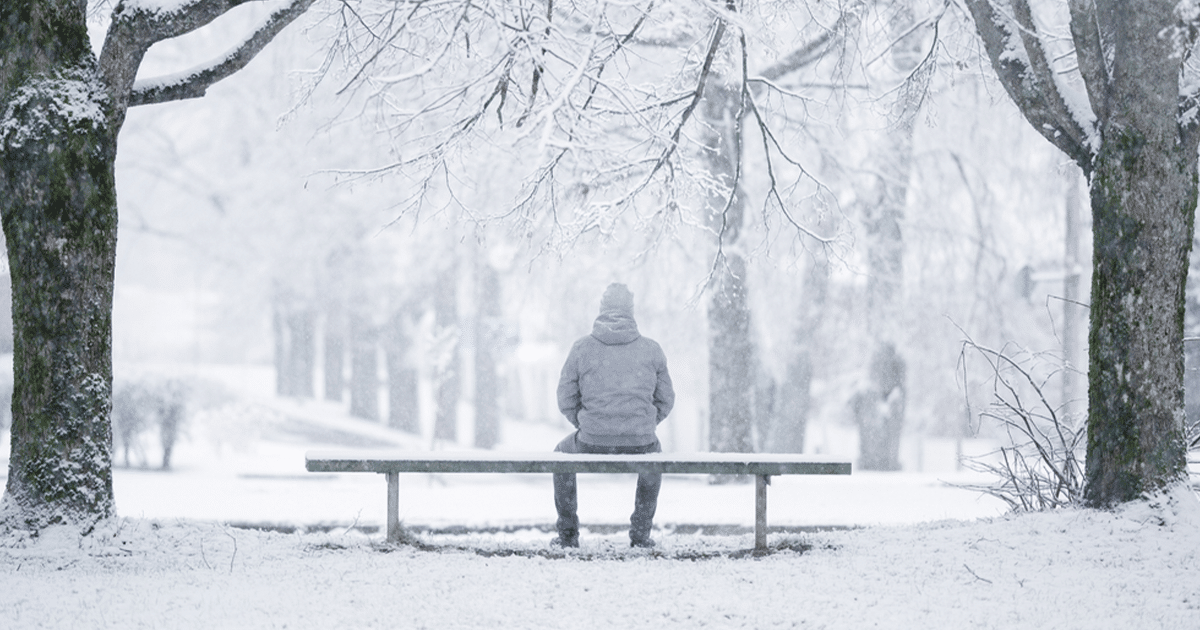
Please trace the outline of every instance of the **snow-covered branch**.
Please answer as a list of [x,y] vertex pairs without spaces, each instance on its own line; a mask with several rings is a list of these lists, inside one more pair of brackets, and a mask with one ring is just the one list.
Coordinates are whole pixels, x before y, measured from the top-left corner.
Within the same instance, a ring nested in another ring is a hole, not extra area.
[[992,65],[1005,89],[1026,118],[1043,136],[1078,163],[1085,172],[1091,172],[1094,158],[1093,148],[1087,132],[1066,103],[1055,79],[1040,38],[1027,0],[1012,0],[1013,15],[1004,14],[989,0],[965,0]]
[[777,62],[757,73],[768,82],[773,82],[786,75],[806,67],[815,62],[857,25],[859,18],[858,11],[862,3],[858,3],[845,9],[833,27],[801,46],[790,52]]
[[124,0],[116,7],[100,56],[100,66],[115,106],[114,113],[121,120],[127,107],[203,96],[208,87],[242,69],[280,32],[308,9],[316,0],[292,0],[275,12],[240,44],[218,59],[188,72],[141,82],[135,80],[145,54],[154,43],[189,33],[205,26],[235,7],[257,0],[182,0],[176,3],[141,0]]
[[241,43],[221,58],[208,65],[181,74],[134,83],[129,99],[130,106],[150,104],[202,97],[210,86],[242,69],[285,28],[306,11],[316,0],[293,0],[288,5],[275,12],[255,31]]
[[1107,118],[1110,83],[1110,78],[1094,0],[1069,0],[1071,34],[1074,40],[1077,63],[1085,84],[1092,109],[1098,119]]

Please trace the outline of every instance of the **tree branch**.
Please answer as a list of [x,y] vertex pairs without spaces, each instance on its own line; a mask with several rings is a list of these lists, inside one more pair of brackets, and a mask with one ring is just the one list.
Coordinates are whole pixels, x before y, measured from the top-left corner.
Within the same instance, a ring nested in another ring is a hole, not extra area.
[[1014,16],[1005,16],[999,13],[990,0],[965,0],[992,65],[1005,89],[1029,123],[1048,140],[1079,164],[1086,174],[1091,172],[1094,157],[1085,132],[1066,106],[1052,73],[1035,29],[1027,0],[1013,0]]
[[[316,0],[292,0],[288,5],[272,14],[265,23],[238,47],[222,58],[207,66],[171,77],[154,79],[134,83],[129,94],[128,106],[151,104],[202,97],[210,86],[242,69],[269,43],[284,29],[307,10]],[[223,6],[227,10],[246,0],[200,0],[189,7],[204,4]],[[173,32],[189,32],[200,25],[199,18],[187,21],[189,26],[178,26]]]
[[158,10],[148,9],[138,4],[130,5],[122,0],[113,11],[111,23],[100,56],[100,63],[111,92],[120,104],[124,104],[124,97],[132,86],[145,53],[155,43],[191,32],[208,24],[233,8],[252,0],[196,0],[183,4],[172,10]]
[[1108,109],[1110,79],[1105,59],[1095,4],[1095,0],[1069,0],[1070,24],[1079,70],[1084,80],[1092,110],[1100,121],[1108,117]]
[[759,75],[765,79],[772,82],[787,74],[794,72],[811,64],[826,52],[835,41],[840,41],[848,30],[858,21],[857,12],[852,8],[841,14],[834,26],[817,37],[794,50],[774,64],[762,70]]

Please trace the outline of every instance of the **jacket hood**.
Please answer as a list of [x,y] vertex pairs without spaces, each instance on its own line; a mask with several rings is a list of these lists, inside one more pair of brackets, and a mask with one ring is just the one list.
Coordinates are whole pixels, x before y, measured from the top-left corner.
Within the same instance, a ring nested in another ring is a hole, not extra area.
[[629,343],[640,337],[636,322],[633,317],[632,312],[602,311],[595,321],[593,327],[592,336],[606,345],[617,345]]
[[606,345],[616,345],[629,343],[635,340],[640,336],[633,315],[633,295],[624,284],[612,283],[607,289],[601,301],[600,313],[594,323],[592,336]]

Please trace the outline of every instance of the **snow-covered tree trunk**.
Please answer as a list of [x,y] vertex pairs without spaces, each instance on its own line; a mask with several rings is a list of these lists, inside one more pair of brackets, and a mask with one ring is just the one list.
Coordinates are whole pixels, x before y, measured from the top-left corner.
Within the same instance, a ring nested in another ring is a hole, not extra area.
[[716,237],[717,254],[714,261],[708,317],[709,327],[709,446],[713,452],[749,452],[753,450],[752,419],[755,378],[754,344],[751,335],[746,266],[737,244],[743,221],[745,198],[740,186],[741,169],[742,95],[739,85],[731,85],[717,78],[708,87],[703,103],[702,158],[714,186],[707,196],[707,224]]
[[352,313],[350,317],[350,412],[353,416],[370,420],[379,420],[379,392],[377,342],[377,333],[367,316],[360,313]]
[[[855,411],[860,430],[860,468],[871,470],[898,470],[900,437],[905,419],[905,362],[899,341],[902,313],[904,243],[902,226],[904,219],[912,155],[914,104],[905,100],[908,90],[899,90],[895,107],[897,120],[891,121],[884,140],[873,152],[875,179],[872,197],[864,202],[864,221],[868,244],[867,311],[872,343],[868,387],[858,395]],[[915,21],[912,7],[896,3],[888,26],[889,36],[895,39],[890,55],[892,77],[907,83],[920,60],[922,41],[911,29]]]
[[5,2],[0,8],[0,193],[0,206],[13,284],[14,386],[9,473],[0,517],[5,525],[35,529],[55,523],[91,524],[114,513],[111,470],[111,313],[117,227],[117,208],[114,173],[117,128],[110,122],[112,113],[87,36],[84,6],[80,2],[56,0],[30,3]]
[[811,386],[813,381],[816,358],[820,356],[819,333],[826,310],[829,280],[829,260],[821,253],[816,253],[810,266],[805,273],[801,289],[801,302],[795,322],[794,336],[795,350],[787,365],[785,377],[779,388],[777,420],[774,424],[769,447],[772,452],[793,453],[804,453],[805,437],[808,420],[812,412]]
[[[435,326],[436,403],[434,433],[435,439],[457,441],[457,407],[461,390],[459,344],[460,335],[457,298],[458,276],[457,260],[453,260],[439,271],[434,294]],[[451,256],[457,256],[452,251]]]
[[416,434],[420,434],[418,391],[418,372],[413,360],[413,343],[410,320],[413,316],[408,307],[397,310],[391,317],[387,326],[385,345],[388,386],[388,423],[390,427]]
[[500,412],[498,354],[502,342],[501,295],[499,276],[495,268],[484,261],[477,265],[477,307],[474,368],[475,382],[475,424],[474,443],[477,448],[491,449],[498,443],[500,438]]
[[346,328],[345,307],[341,304],[336,302],[331,304],[327,307],[323,335],[323,374],[324,390],[323,395],[325,400],[340,402],[344,396],[345,384]]
[[[1200,102],[1200,81],[1184,62],[1193,53],[1200,26],[1200,12],[1194,4],[1163,0],[1069,0],[1074,57],[1063,60],[1049,51],[1054,35],[1043,35],[1028,0],[1011,0],[1011,7],[999,7],[986,0],[966,0],[975,24],[1002,85],[1036,131],[1077,162],[1089,177],[1093,230],[1093,270],[1090,302],[1088,424],[1085,500],[1096,507],[1132,500],[1186,478],[1183,339],[1185,288],[1197,198],[1197,107]],[[1077,73],[1087,93],[1076,98],[1062,73]]]
[[[1091,503],[1101,505],[1132,499],[1185,475],[1186,458],[1183,399],[1183,331],[1184,297],[1197,196],[1197,158],[1195,141],[1180,143],[1174,116],[1153,111],[1155,103],[1177,93],[1176,83],[1162,74],[1179,71],[1177,65],[1141,60],[1147,64],[1124,67],[1126,72],[1151,74],[1157,81],[1129,80],[1114,100],[1132,105],[1116,108],[1105,130],[1112,134],[1098,156],[1092,184],[1094,266],[1091,293],[1091,325],[1089,335],[1089,410],[1086,496]],[[1143,34],[1152,43],[1157,35]],[[1163,82],[1170,86],[1171,92],[1162,89]]]
[[146,85],[134,84],[143,56],[153,43],[201,28],[244,0],[194,0],[159,10],[117,3],[99,61],[94,56],[87,30],[87,0],[7,0],[0,4],[0,206],[13,282],[14,372],[13,420],[8,480],[0,509],[0,525],[35,529],[58,522],[86,527],[114,513],[111,472],[111,312],[118,217],[114,173],[118,134],[129,106],[202,96],[209,86],[239,70],[315,0],[295,0],[278,9],[263,25],[228,55],[189,74]]

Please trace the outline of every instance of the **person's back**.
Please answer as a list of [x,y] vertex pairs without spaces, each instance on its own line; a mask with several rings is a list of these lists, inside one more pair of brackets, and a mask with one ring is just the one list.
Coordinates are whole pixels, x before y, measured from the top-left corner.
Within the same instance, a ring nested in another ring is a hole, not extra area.
[[[559,443],[555,450],[572,453],[603,453],[626,454],[660,452],[661,447],[655,434],[656,425],[666,418],[674,404],[674,393],[663,351],[656,342],[640,335],[633,317],[633,296],[625,285],[613,283],[605,292],[592,334],[574,343],[563,368],[557,392],[560,409],[577,431]],[[574,474],[556,474],[554,478],[559,537],[555,542],[564,546],[578,546],[577,492]],[[662,475],[640,475],[630,533],[631,543],[636,546],[652,546],[649,535]]]

